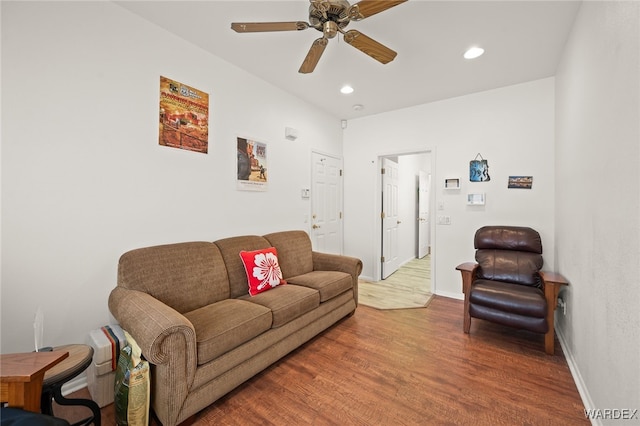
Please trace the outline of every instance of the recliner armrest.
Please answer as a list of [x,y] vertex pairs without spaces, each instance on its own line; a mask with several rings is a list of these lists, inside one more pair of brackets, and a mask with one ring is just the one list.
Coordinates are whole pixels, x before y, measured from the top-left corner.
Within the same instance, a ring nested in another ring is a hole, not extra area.
[[549,310],[549,320],[553,322],[553,312],[556,308],[558,295],[562,285],[568,285],[568,280],[560,274],[553,272],[549,272],[539,271],[539,275],[542,279],[543,289],[548,306],[554,307]]
[[475,262],[466,262],[457,266],[456,269],[460,271],[462,275],[462,284],[464,296],[464,319],[463,328],[464,332],[468,334],[470,330],[471,318],[469,311],[469,294],[471,286],[471,283],[475,280],[479,266],[479,264]]
[[554,328],[554,314],[557,304],[558,294],[562,285],[568,285],[568,280],[562,275],[557,273],[540,271],[539,274],[542,280],[544,293],[548,308],[547,311],[547,322],[550,331],[545,334],[545,350],[547,354],[554,355]]
[[479,264],[475,262],[466,262],[457,266],[456,269],[460,271],[462,275],[463,292],[465,295],[465,299],[467,295],[468,297],[468,292],[470,288],[471,283],[475,280],[478,268],[479,268]]
[[539,273],[544,283],[553,283],[559,285],[568,285],[568,280],[562,275],[558,273],[553,272],[549,272],[541,271]]

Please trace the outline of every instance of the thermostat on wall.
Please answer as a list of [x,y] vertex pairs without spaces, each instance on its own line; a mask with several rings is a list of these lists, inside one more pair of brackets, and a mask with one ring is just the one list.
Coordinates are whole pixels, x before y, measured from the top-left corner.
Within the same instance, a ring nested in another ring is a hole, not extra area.
[[485,194],[483,193],[471,193],[467,195],[467,204],[470,205],[485,205]]

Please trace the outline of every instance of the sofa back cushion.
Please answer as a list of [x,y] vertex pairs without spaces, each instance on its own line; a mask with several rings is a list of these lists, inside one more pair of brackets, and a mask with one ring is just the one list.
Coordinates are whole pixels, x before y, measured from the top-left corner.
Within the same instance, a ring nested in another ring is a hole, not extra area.
[[222,256],[217,246],[208,242],[188,242],[134,249],[122,255],[118,267],[118,285],[127,288],[147,293],[181,313],[185,313],[229,297],[229,285],[227,273]]
[[[227,270],[231,298],[237,298],[249,294],[248,282],[246,272],[240,254],[241,251],[251,251],[270,248],[271,244],[266,239],[260,236],[250,235],[226,238],[213,242],[219,249]],[[280,255],[278,251],[278,257],[280,260]]]
[[277,249],[279,263],[284,279],[308,273],[313,271],[312,244],[310,238],[306,232],[299,230],[285,231],[268,234],[263,237]]

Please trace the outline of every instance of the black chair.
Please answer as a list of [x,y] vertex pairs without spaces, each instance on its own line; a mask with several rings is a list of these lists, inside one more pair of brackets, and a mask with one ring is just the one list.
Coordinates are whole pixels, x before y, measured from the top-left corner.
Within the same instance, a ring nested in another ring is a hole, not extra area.
[[27,411],[19,408],[11,407],[2,407],[0,410],[0,424],[3,426],[69,426],[69,424],[66,420],[43,414]]
[[545,334],[545,353],[554,355],[554,315],[559,291],[562,285],[567,285],[568,281],[559,274],[540,271],[543,265],[541,237],[538,232],[528,227],[500,226],[484,226],[476,232],[474,240],[476,262],[464,263],[456,267],[462,275],[464,298],[464,320],[463,329],[466,334],[470,332],[471,318],[477,318],[512,327]]

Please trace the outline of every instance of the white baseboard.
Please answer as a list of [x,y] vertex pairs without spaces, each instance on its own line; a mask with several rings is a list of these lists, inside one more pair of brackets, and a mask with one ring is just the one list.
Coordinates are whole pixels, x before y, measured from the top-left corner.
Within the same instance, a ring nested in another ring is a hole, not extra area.
[[66,383],[62,387],[62,392],[63,396],[67,396],[67,395],[87,387],[88,385],[86,374],[87,373],[83,373],[72,380]]
[[[594,405],[587,388],[581,375],[574,357],[568,346],[567,342],[562,332],[559,328],[556,328],[556,332],[571,373],[585,408],[585,410],[593,410],[596,408]],[[597,419],[591,418],[590,420],[592,425],[597,426],[602,426],[603,424],[601,419]]]
[[460,300],[464,300],[464,293],[454,293],[443,291],[438,291],[437,288],[435,293],[436,295],[450,298]]

